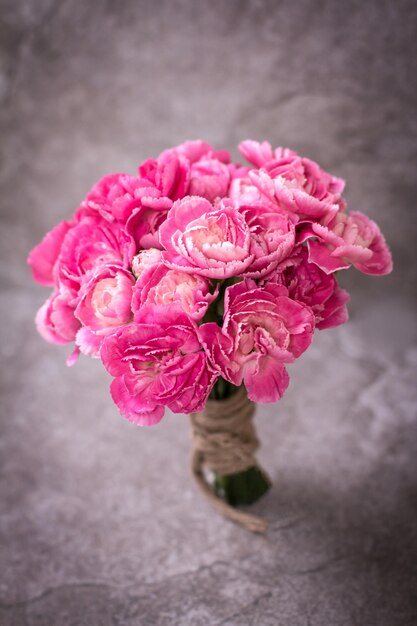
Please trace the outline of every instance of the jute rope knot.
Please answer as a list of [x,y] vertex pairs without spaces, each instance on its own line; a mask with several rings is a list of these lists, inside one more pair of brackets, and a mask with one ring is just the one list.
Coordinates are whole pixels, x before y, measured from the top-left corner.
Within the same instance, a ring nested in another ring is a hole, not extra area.
[[192,471],[195,479],[200,488],[215,508],[223,515],[254,532],[263,533],[267,528],[267,523],[261,518],[235,509],[215,494],[207,481],[204,471],[204,466],[219,476],[238,473],[250,467],[257,466],[255,452],[259,445],[252,419],[255,412],[256,405],[248,399],[246,390],[243,386],[232,396],[222,401],[208,400],[204,410],[190,415],[193,435],[192,444]]

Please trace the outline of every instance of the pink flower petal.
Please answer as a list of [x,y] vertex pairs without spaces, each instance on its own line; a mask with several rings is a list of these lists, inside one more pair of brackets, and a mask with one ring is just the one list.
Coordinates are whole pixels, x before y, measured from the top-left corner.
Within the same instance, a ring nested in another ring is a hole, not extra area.
[[36,246],[30,253],[28,259],[28,263],[31,267],[34,279],[41,284],[48,286],[54,285],[53,269],[60,253],[62,244],[66,234],[74,226],[69,222],[63,221],[45,235],[41,243]]

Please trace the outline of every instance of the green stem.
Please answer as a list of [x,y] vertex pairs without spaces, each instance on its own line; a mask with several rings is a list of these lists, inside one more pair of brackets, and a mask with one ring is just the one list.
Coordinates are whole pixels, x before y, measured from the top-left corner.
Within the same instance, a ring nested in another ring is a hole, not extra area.
[[209,396],[209,400],[213,400],[220,401],[230,397],[238,391],[238,387],[229,382],[223,378],[219,377],[216,382]]
[[[226,502],[233,506],[252,504],[268,491],[271,486],[270,480],[260,467],[256,466],[252,466],[238,473],[226,475],[215,475],[213,488],[217,495],[225,499]],[[230,397],[238,391],[238,387],[232,384],[221,377],[219,377],[215,384],[209,397],[210,400],[220,401]]]
[[234,506],[251,504],[255,502],[268,491],[271,486],[271,482],[261,468],[254,466],[246,469],[238,473],[230,475],[216,476],[214,482],[214,489],[217,495],[224,498],[230,505]]

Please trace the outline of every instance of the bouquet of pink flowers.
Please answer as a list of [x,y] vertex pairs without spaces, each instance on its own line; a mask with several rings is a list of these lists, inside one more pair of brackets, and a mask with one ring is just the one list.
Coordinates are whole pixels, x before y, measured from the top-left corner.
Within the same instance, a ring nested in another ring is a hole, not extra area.
[[197,413],[203,411],[208,399],[223,400],[243,385],[252,402],[275,402],[284,394],[290,380],[285,365],[294,361],[310,346],[315,330],[340,325],[347,320],[348,293],[338,286],[335,272],[353,266],[365,274],[384,275],[392,270],[391,255],[377,224],[360,212],[348,212],[342,194],[345,182],[321,169],[317,163],[285,148],[272,149],[269,143],[246,140],[238,147],[250,166],[233,163],[226,151],[217,151],[203,141],[188,141],[140,164],[137,177],[122,173],[107,175],[93,187],[69,221],[60,222],[30,254],[28,260],[36,281],[53,288],[53,293],[36,315],[36,326],[44,339],[56,344],[76,343],[68,364],[73,364],[80,353],[100,359],[113,378],[111,394],[122,415],[138,425],[153,425],[160,421],[167,406],[173,413]]

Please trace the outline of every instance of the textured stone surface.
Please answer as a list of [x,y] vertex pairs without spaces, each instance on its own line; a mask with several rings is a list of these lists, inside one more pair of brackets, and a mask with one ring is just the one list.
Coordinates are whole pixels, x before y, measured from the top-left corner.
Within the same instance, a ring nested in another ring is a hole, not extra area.
[[[1,146],[1,229],[0,233],[1,323],[0,626],[223,626],[414,626],[417,622],[417,410],[416,251],[417,226],[415,168],[417,145],[415,58],[417,10],[412,0],[355,2],[183,2],[1,0],[0,50]],[[94,181],[109,170],[134,170],[139,161],[187,138],[199,137],[234,150],[240,138],[253,137],[294,147],[348,180],[347,196],[351,206],[366,211],[380,223],[394,252],[396,270],[390,278],[374,279],[353,273],[342,278],[352,292],[351,320],[345,327],[318,334],[312,347],[292,369],[291,387],[279,405],[259,407],[257,425],[263,445],[259,458],[274,480],[273,490],[253,508],[270,521],[266,537],[253,536],[217,516],[202,499],[188,475],[189,433],[187,417],[169,415],[157,428],[141,430],[120,419],[108,395],[108,377],[97,362],[81,359],[73,369],[65,368],[66,349],[45,345],[34,331],[33,318],[47,291],[32,284],[24,262],[28,250],[60,219],[67,217]]]

